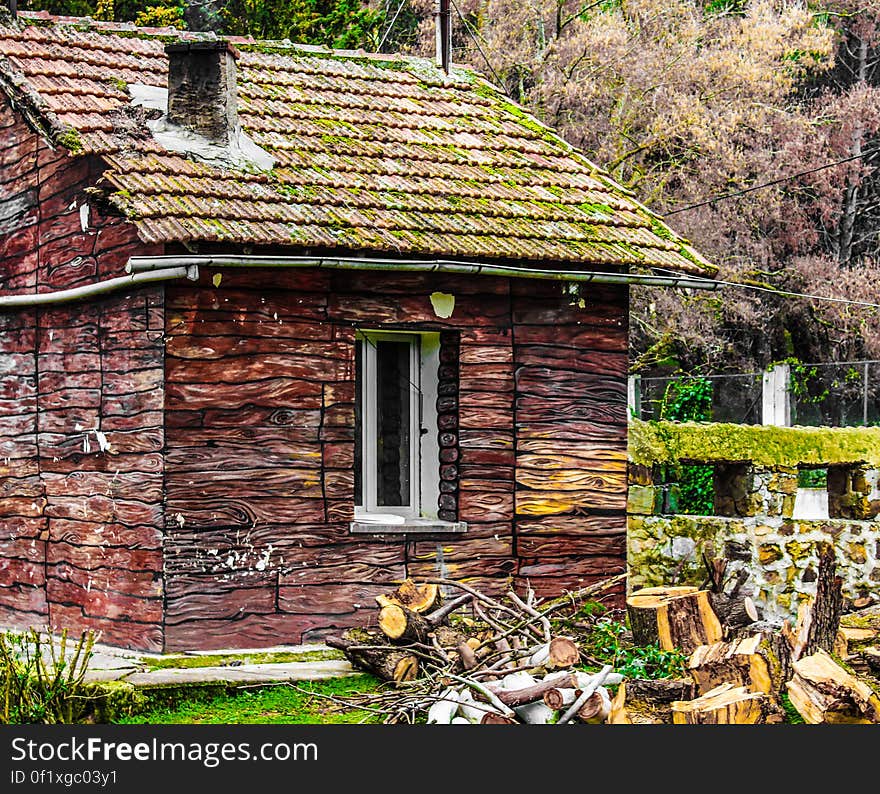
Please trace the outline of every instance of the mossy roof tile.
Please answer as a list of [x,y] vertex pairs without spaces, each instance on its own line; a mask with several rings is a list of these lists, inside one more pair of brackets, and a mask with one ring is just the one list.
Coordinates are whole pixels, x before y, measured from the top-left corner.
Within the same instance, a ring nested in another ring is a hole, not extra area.
[[276,166],[264,172],[221,167],[167,151],[124,112],[130,101],[125,86],[136,83],[164,88],[168,80],[164,44],[173,39],[198,40],[214,35],[53,16],[42,13],[20,13],[18,21],[0,24],[0,71],[46,120],[58,143],[76,139],[76,151],[97,154],[106,159],[112,202],[135,223],[143,240],[152,243],[201,240],[244,244],[365,249],[386,253],[525,260],[579,267],[655,266],[698,275],[713,275],[715,268],[589,160],[477,74],[455,66],[448,76],[428,60],[236,38],[240,124],[251,139],[275,158]]

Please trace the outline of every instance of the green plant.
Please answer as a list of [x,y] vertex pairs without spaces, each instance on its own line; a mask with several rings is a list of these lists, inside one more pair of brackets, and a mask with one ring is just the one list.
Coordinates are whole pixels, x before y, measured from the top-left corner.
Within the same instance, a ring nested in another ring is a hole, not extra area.
[[68,632],[65,628],[57,639],[51,631],[43,632],[31,628],[21,634],[10,632],[0,633],[0,724],[68,723],[76,723],[86,710],[87,700],[84,679],[92,653],[95,637],[91,631],[84,631],[69,653]]
[[703,377],[671,380],[667,386],[659,410],[658,419],[672,421],[711,421],[712,411],[713,387],[710,379]]
[[615,672],[629,678],[655,679],[660,678],[675,678],[686,675],[687,654],[677,651],[668,651],[660,648],[658,644],[640,646],[625,642],[627,628],[625,623],[604,617],[596,621],[588,646],[589,653],[597,659],[613,666]]

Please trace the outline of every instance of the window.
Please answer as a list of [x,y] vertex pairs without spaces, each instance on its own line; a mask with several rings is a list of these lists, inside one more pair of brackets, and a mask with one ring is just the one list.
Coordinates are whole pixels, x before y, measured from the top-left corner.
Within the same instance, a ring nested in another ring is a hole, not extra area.
[[440,485],[440,452],[438,436],[437,402],[440,343],[439,333],[412,333],[381,331],[360,331],[356,338],[355,363],[355,520],[350,527],[353,532],[400,531],[464,531],[462,522],[441,521],[438,517]]

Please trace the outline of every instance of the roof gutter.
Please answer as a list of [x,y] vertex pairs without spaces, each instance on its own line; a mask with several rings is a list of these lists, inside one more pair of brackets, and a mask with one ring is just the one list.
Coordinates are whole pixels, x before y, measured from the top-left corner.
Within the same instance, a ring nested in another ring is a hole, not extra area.
[[0,296],[0,310],[6,309],[61,304],[94,297],[144,284],[183,278],[194,280],[198,279],[198,268],[193,265],[187,266],[182,265],[174,267],[156,268],[148,271],[135,273],[73,288],[42,293]]
[[426,272],[472,274],[606,284],[630,284],[710,290],[716,290],[720,285],[713,279],[689,276],[666,276],[590,271],[571,271],[518,267],[446,260],[416,260],[344,257],[217,255],[182,255],[175,256],[131,257],[126,266],[126,272],[141,274],[169,267],[231,267],[252,268],[293,267],[353,270]]

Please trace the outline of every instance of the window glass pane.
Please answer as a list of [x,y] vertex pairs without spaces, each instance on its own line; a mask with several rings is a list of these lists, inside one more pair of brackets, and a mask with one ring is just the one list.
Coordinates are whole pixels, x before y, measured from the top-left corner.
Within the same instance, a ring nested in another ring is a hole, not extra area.
[[363,431],[362,416],[363,374],[363,340],[356,340],[355,353],[355,411],[354,462],[354,497],[355,505],[363,506],[363,446],[362,435]]
[[377,506],[410,506],[410,404],[410,342],[378,341],[376,345],[377,380]]

